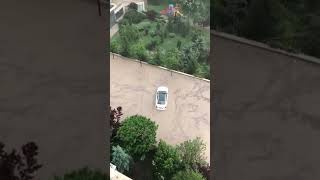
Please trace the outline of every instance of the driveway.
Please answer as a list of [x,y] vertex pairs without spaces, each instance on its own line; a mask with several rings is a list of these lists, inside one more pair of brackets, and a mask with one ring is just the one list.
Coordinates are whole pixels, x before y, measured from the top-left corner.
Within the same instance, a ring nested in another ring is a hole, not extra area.
[[[170,73],[169,71],[153,66],[140,63],[123,57],[110,55],[110,103],[112,107],[123,106],[124,118],[131,115],[140,114],[150,118],[158,124],[157,139],[163,139],[171,144],[176,144],[197,137],[201,137],[207,145],[206,154],[209,163],[210,153],[210,82],[175,73]],[[167,86],[169,89],[169,98],[167,110],[162,112],[155,109],[155,93],[158,86]]]

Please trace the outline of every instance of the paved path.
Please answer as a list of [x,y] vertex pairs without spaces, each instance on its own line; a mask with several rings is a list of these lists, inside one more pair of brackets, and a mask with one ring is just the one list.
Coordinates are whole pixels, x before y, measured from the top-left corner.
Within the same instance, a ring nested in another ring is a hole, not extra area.
[[[119,57],[110,55],[110,102],[111,106],[122,106],[125,117],[137,114],[141,114],[150,118],[159,124],[158,135],[158,139],[161,138],[172,144],[180,143],[186,140],[194,138],[198,136],[204,140],[207,146],[206,155],[210,159],[210,83],[199,79],[189,77],[174,73],[172,77],[170,72],[153,66],[143,64],[142,66],[137,62]],[[169,87],[169,98],[167,110],[162,112],[158,111],[154,108],[155,94],[156,88],[161,85]]]
[[113,26],[110,30],[110,38],[111,38],[118,32],[119,28],[118,29],[118,24],[117,24],[113,25]]

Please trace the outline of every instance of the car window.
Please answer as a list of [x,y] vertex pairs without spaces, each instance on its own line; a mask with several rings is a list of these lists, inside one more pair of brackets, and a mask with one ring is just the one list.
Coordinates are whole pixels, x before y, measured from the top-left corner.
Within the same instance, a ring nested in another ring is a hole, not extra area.
[[159,91],[158,94],[158,104],[165,104],[167,93],[162,91]]

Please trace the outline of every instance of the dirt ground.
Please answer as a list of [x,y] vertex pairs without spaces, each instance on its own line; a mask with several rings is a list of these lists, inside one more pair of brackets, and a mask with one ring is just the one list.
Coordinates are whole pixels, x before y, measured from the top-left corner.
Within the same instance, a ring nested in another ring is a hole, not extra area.
[[[157,133],[158,139],[163,139],[172,144],[176,144],[197,137],[201,137],[206,144],[206,154],[209,163],[210,153],[210,82],[174,73],[172,74],[166,70],[152,66],[143,64],[142,66],[137,62],[120,57],[110,55],[110,103],[112,107],[123,106],[124,117],[139,114],[146,116],[155,121],[159,126]],[[158,86],[167,86],[169,90],[167,111],[159,111],[155,109],[155,93]]]

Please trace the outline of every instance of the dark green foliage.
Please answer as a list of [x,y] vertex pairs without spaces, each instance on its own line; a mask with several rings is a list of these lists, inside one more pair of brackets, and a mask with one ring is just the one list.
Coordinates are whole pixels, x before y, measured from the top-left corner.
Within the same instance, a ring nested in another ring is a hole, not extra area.
[[210,79],[210,67],[208,65],[204,64],[199,64],[198,68],[196,70],[195,75],[199,77],[205,78],[206,79]]
[[153,164],[154,170],[154,174],[155,178],[160,180],[163,179],[171,179],[174,174],[178,171],[182,169],[182,166],[180,158],[176,148],[166,143],[162,140],[160,140],[157,150],[155,154]]
[[121,45],[119,41],[111,41],[110,48],[110,50],[111,52],[119,54],[121,51]]
[[200,56],[200,54],[199,50],[194,48],[191,43],[182,48],[181,57],[182,68],[183,72],[190,74],[194,74],[199,65],[198,60]]
[[181,45],[181,41],[179,39],[177,42],[177,47],[180,51]]
[[181,68],[181,54],[179,50],[175,48],[170,50],[164,55],[166,56],[161,57],[162,59],[162,61],[165,67],[171,69],[179,71]]
[[190,169],[185,170],[181,171],[180,171],[174,175],[175,176],[171,179],[174,180],[205,180],[205,179],[200,173]]
[[150,31],[149,33],[151,37],[153,37],[157,36],[157,35],[156,31]]
[[123,18],[124,19],[128,20],[128,22],[132,24],[136,24],[144,20],[145,18],[146,20],[146,18],[145,14],[139,12],[133,9],[129,9],[128,12],[127,11]]
[[71,171],[70,173],[66,173],[66,174],[60,177],[55,175],[54,180],[105,180],[108,178],[107,174],[103,173],[100,171],[96,170],[92,170],[86,167],[79,170]]
[[138,5],[135,3],[133,2],[128,5],[128,9],[131,9],[137,11],[138,9]]
[[130,56],[139,60],[146,61],[147,57],[147,52],[145,46],[145,45],[140,42],[139,42],[135,44],[130,47],[130,51],[129,54]]
[[191,27],[188,24],[188,23],[185,18],[181,17],[169,17],[167,26],[167,30],[170,32],[174,32],[174,33],[182,35],[184,37],[188,35],[190,31]]
[[285,0],[215,0],[211,11],[214,18],[213,25],[214,29],[241,36],[268,44],[276,48],[280,48],[292,52],[301,52],[315,56],[320,57],[320,8],[320,1],[314,0],[293,0],[291,1]]
[[156,21],[155,20],[157,17],[158,16],[160,15],[155,11],[153,10],[149,10],[145,13],[147,17],[147,18],[152,21]]
[[122,123],[122,124],[118,131],[116,136],[119,140],[120,144],[120,146],[124,148],[126,152],[127,152],[136,160],[142,157],[154,147],[156,142],[156,132],[159,126],[155,124],[155,122],[143,116],[138,115],[134,115],[125,119]]
[[122,50],[121,54],[125,56],[129,55],[129,49],[133,42],[135,42],[139,39],[140,35],[138,30],[135,26],[131,25],[123,25],[119,27],[119,33],[121,46],[121,50]]
[[161,57],[162,57],[161,50],[160,49],[156,49],[155,53],[151,62],[150,63],[154,65],[158,65],[158,66],[162,64]]
[[0,179],[3,180],[30,180],[34,179],[34,175],[36,171],[40,169],[43,165],[38,164],[36,157],[38,154],[38,149],[37,145],[33,142],[30,142],[22,146],[21,150],[22,154],[17,152],[15,149],[8,153],[4,150],[5,145],[4,144],[0,142]]
[[116,166],[118,171],[122,173],[127,172],[129,172],[130,166],[130,165],[132,158],[118,145],[112,147],[112,151],[111,156],[112,156],[111,161],[112,164]]

